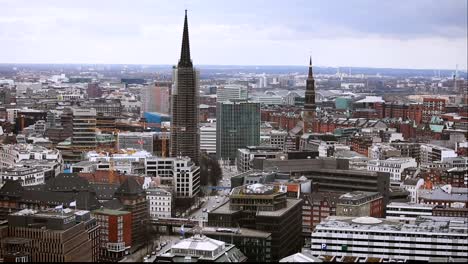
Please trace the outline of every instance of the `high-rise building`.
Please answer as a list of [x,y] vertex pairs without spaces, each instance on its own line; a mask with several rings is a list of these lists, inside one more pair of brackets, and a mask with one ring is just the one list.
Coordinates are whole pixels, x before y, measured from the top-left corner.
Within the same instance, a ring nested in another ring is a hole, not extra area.
[[198,119],[199,73],[194,69],[190,55],[189,36],[188,30],[187,13],[186,11],[185,16],[182,45],[181,52],[181,56],[177,66],[173,70],[173,82],[171,116],[171,154],[173,157],[178,156],[189,156],[194,163],[199,164],[199,146]]
[[73,109],[73,129],[72,144],[74,148],[80,149],[84,148],[93,149],[97,146],[96,135],[96,109]]
[[260,125],[261,121],[260,114],[260,105],[261,104],[244,100],[242,101],[235,101],[217,102],[217,125],[216,132],[217,148],[216,152],[218,159],[229,160],[234,163],[237,154],[237,150],[249,146],[256,146],[260,144]]
[[200,127],[200,150],[210,155],[215,155],[216,153],[216,124],[214,123],[207,123]]
[[315,102],[315,81],[313,76],[312,67],[312,59],[310,58],[308,77],[306,81],[306,85],[305,100],[303,112],[304,124],[304,132],[308,132],[306,133],[312,132],[312,126],[315,116],[316,107]]
[[248,99],[248,94],[247,87],[242,85],[234,84],[229,84],[217,88],[217,102],[222,102],[234,99]]
[[142,88],[141,93],[141,103],[142,101],[141,110],[141,116],[144,116],[144,112],[155,112],[164,114],[168,114],[170,110],[170,92],[171,82],[157,81],[153,85],[149,85]]

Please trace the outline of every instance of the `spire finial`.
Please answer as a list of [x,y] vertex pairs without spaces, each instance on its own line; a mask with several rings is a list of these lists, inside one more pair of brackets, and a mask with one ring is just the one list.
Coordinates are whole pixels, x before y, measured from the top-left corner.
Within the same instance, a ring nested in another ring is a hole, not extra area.
[[189,38],[188,27],[187,10],[185,10],[185,15],[183,33],[182,43],[180,61],[179,59],[178,67],[193,67],[193,65],[191,61],[190,54]]
[[313,79],[312,64],[312,57],[310,56],[309,66],[308,79]]

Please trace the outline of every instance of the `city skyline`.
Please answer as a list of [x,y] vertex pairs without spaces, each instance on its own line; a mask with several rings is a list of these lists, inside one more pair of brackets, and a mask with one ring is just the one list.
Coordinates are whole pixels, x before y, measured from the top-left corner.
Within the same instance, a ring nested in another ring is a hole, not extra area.
[[314,65],[323,66],[423,69],[454,69],[457,64],[460,71],[466,68],[466,1],[412,1],[408,3],[375,3],[367,1],[354,1],[350,3],[315,1],[274,2],[254,1],[247,3],[221,3],[209,1],[182,1],[177,3],[145,1],[136,2],[118,1],[93,3],[85,1],[77,3],[65,3],[53,1],[28,2],[1,0],[5,15],[0,18],[0,27],[3,33],[0,37],[6,52],[0,55],[0,63],[54,63],[127,64],[172,64],[177,59],[180,25],[178,20],[184,9],[188,9],[192,18],[191,26],[193,58],[197,65],[305,65],[304,59],[312,54]]

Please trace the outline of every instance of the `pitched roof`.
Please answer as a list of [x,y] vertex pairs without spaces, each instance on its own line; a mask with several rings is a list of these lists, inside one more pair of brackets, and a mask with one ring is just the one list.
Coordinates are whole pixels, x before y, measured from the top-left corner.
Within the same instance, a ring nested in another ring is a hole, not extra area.
[[115,193],[117,195],[139,194],[144,193],[144,191],[141,186],[134,177],[129,177],[124,181],[126,182],[122,183]]
[[90,184],[96,192],[97,198],[100,200],[112,200],[114,197],[115,192],[117,191],[120,186],[119,184],[101,183],[92,183]]
[[31,190],[25,190],[21,198],[21,202],[26,203],[33,203],[46,204],[49,206],[53,206],[62,204],[67,208],[71,202],[76,201],[76,209],[93,210],[99,208],[100,204],[97,198],[95,193],[87,191],[81,191],[77,193],[69,192],[43,191]]
[[105,208],[115,210],[119,210],[124,209],[124,207],[122,203],[117,199],[112,199],[114,200],[110,200],[103,203],[102,206]]
[[80,177],[75,173],[62,173],[53,178],[47,181],[44,189],[47,191],[55,191],[55,192],[59,191],[63,192],[74,191],[85,191],[92,190],[92,188],[87,180]]
[[5,184],[0,188],[0,195],[13,197],[13,196],[17,197],[21,197],[24,191],[24,189],[21,185],[19,181],[5,180]]

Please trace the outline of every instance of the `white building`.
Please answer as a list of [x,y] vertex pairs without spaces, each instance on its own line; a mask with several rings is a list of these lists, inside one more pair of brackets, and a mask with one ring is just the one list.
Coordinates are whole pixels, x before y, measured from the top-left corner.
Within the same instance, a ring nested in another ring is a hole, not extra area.
[[95,167],[99,170],[107,170],[112,169],[126,174],[133,173],[133,168],[134,164],[144,163],[145,159],[152,157],[151,153],[144,150],[126,149],[120,149],[118,153],[109,154],[108,152],[104,152],[90,151],[85,154],[85,158],[87,161],[99,163]]
[[277,130],[273,130],[269,131],[261,131],[260,138],[261,136],[261,145],[271,146],[276,147],[283,149],[285,148],[285,141],[288,134],[288,132],[287,131]]
[[358,217],[360,218],[330,216],[318,225],[312,234],[311,247],[314,256],[323,255],[384,258],[384,261],[397,260],[406,261],[404,260],[428,261],[432,258],[437,257],[450,258],[461,261],[468,257],[468,237],[467,228],[468,222],[467,218],[419,216],[414,224],[407,224],[396,221],[366,217]]
[[429,144],[421,144],[420,147],[420,161],[422,165],[425,164],[429,164],[434,162],[438,162],[446,160],[448,158],[453,158],[458,156],[456,152],[452,149],[440,146]]
[[176,198],[191,198],[196,196],[200,191],[200,168],[191,161],[189,157],[173,157],[169,158],[155,157],[146,158],[145,165],[145,169],[146,175],[159,176],[161,180],[161,184],[172,186]]
[[28,164],[34,164],[27,162],[31,160],[44,161],[51,162],[55,175],[57,175],[63,171],[63,159],[61,154],[59,150],[55,149],[50,149],[40,146],[29,144],[8,144],[6,145],[0,145],[0,165],[4,167],[12,167],[18,165],[24,165],[28,167],[27,163]]
[[372,146],[368,148],[368,157],[372,160],[384,160],[391,157],[400,157],[401,155],[401,151],[393,147],[388,144],[382,143],[377,143],[372,145]]
[[410,201],[413,203],[417,203],[418,201],[418,196],[419,190],[424,184],[424,179],[418,178],[411,178],[403,181],[402,188],[410,193]]
[[389,158],[385,160],[372,160],[368,161],[367,167],[368,171],[386,172],[390,173],[390,181],[394,183],[399,183],[405,179],[401,179],[401,174],[405,168],[413,167],[417,167],[416,161],[414,158],[402,157],[398,158],[394,157],[395,158]]
[[45,169],[32,167],[31,168],[23,166],[17,166],[5,169],[0,171],[0,178],[3,183],[6,180],[11,180],[20,182],[22,186],[30,186],[37,185],[45,183]]
[[13,123],[14,123],[17,117],[18,113],[21,109],[15,109],[11,108],[13,109],[6,109],[7,113],[7,118],[8,122]]
[[282,148],[270,146],[248,146],[242,149],[238,149],[237,154],[237,159],[236,163],[238,172],[245,172],[252,169],[252,165],[251,162],[255,159],[274,159],[281,158],[283,159],[287,157],[287,154],[284,153]]
[[261,95],[261,96],[254,97],[252,101],[262,103],[260,104],[269,105],[279,105],[283,104],[283,98],[280,96]]
[[243,85],[235,84],[226,84],[228,85],[220,86],[217,89],[217,102],[222,102],[230,100],[235,100],[242,99],[247,100],[248,98],[248,94],[247,87]]
[[206,152],[208,154],[215,155],[216,153],[216,123],[208,123],[210,124],[205,124],[199,128],[200,136],[200,149],[202,152]]
[[468,157],[463,157],[459,156],[461,157],[455,157],[445,158],[444,161],[436,161],[429,163],[421,164],[421,168],[425,168],[430,169],[434,168],[447,169],[451,169],[455,168],[460,169],[468,169]]
[[386,219],[391,220],[397,220],[404,223],[414,223],[418,216],[432,216],[435,205],[413,203],[392,202],[387,205],[386,214]]
[[173,245],[168,249],[158,255],[155,262],[226,262],[245,262],[247,259],[241,251],[232,244],[228,244],[222,241],[217,240],[201,235],[197,234],[192,237],[181,240]]
[[173,204],[172,197],[172,193],[168,191],[161,188],[149,188],[145,190],[147,194],[146,198],[149,203],[148,209],[149,207],[150,217],[153,219],[157,219],[162,217],[165,218],[170,218],[171,216]]

